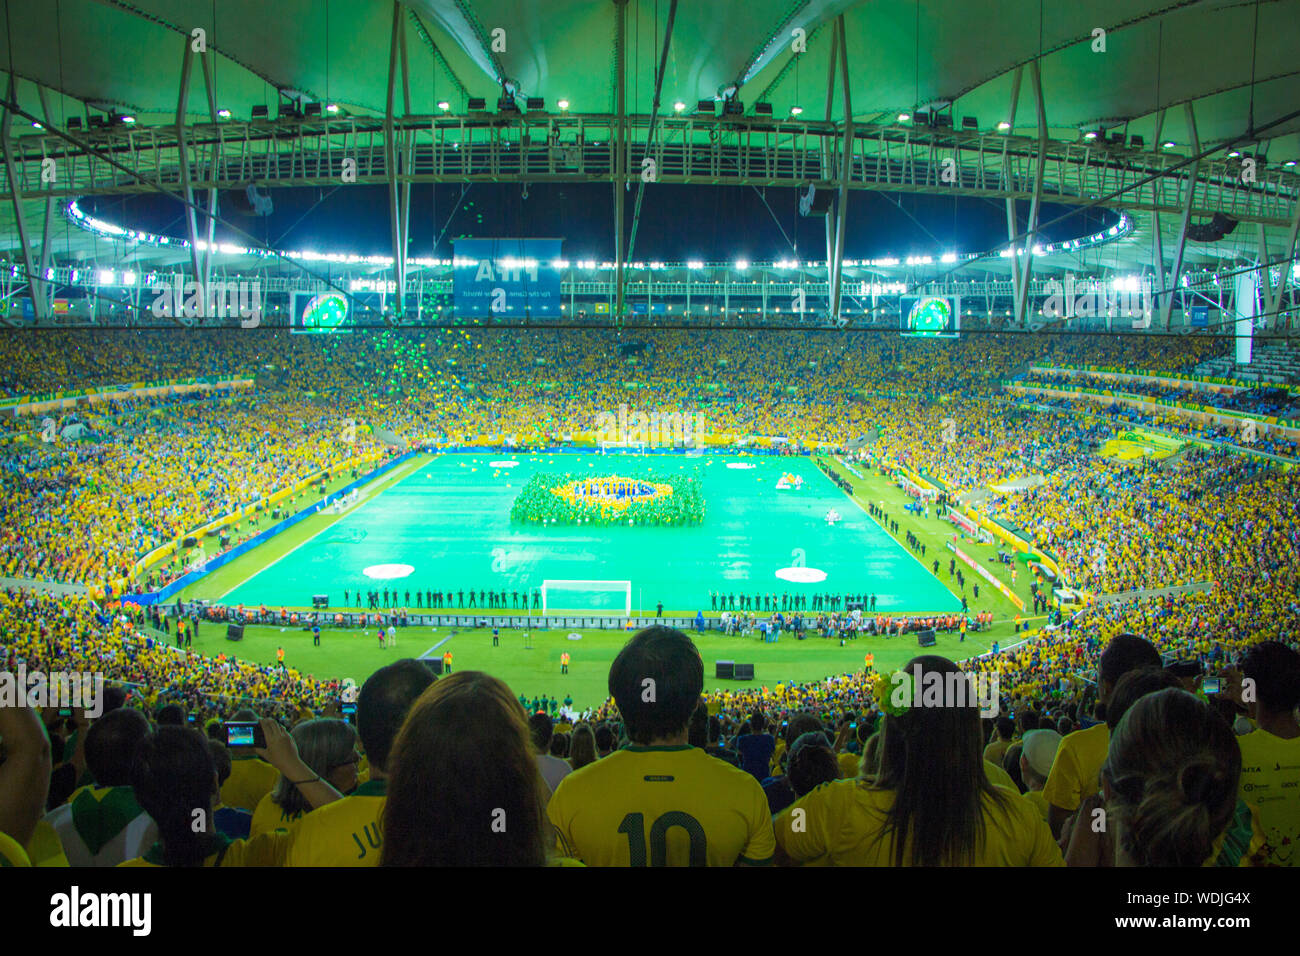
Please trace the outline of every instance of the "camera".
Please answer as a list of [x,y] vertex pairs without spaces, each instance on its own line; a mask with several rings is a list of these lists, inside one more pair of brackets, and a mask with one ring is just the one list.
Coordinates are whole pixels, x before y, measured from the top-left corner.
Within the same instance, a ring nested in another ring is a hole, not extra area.
[[228,721],[224,724],[226,735],[226,745],[233,748],[237,747],[246,748],[266,748],[266,740],[260,722],[254,721]]

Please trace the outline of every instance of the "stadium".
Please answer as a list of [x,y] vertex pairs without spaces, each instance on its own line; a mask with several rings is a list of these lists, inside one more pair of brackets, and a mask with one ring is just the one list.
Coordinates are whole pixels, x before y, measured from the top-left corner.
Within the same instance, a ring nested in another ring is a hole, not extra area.
[[[725,865],[1179,867],[1232,872],[1293,865],[1300,832],[1300,259],[1299,1],[1030,2],[379,0],[40,0],[5,4],[0,232],[0,862],[20,867],[721,866]],[[75,892],[51,925],[77,926]]]

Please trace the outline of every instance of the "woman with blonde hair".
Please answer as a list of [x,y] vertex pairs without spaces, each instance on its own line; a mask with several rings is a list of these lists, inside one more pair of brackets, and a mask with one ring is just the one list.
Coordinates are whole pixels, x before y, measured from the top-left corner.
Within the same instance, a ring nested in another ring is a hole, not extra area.
[[393,745],[386,802],[381,822],[384,833],[381,866],[544,866],[555,840],[544,811],[549,794],[538,769],[524,711],[505,683],[483,672],[465,671],[445,677],[428,687],[412,707]]
[[[357,735],[352,725],[341,719],[323,718],[301,721],[290,732],[302,760],[314,774],[328,782],[342,794],[347,795],[357,788],[359,756],[356,749]],[[282,774],[271,792],[265,795],[254,810],[250,830],[250,838],[274,830],[285,829],[311,809],[303,793]]]
[[1199,867],[1210,859],[1235,810],[1242,765],[1241,752],[1232,729],[1208,703],[1181,689],[1169,688],[1140,698],[1123,716],[1111,735],[1108,756],[1101,773],[1105,808],[1114,838],[1114,861],[1116,866],[1164,866]]

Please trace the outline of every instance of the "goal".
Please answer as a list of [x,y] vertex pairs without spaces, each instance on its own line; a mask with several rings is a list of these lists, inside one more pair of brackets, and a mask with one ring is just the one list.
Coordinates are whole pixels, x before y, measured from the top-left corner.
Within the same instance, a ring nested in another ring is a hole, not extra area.
[[615,454],[637,454],[642,455],[646,454],[646,443],[642,441],[599,441],[599,450],[602,455]]
[[543,581],[541,589],[543,615],[562,613],[577,615],[619,615],[630,618],[632,611],[631,580],[586,580],[548,579]]

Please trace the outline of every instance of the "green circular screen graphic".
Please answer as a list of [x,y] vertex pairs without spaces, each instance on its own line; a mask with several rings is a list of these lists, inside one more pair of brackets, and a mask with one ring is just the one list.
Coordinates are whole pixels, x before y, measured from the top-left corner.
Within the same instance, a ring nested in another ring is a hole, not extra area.
[[324,332],[333,332],[346,323],[347,315],[347,299],[340,293],[323,293],[312,297],[303,309],[301,325],[303,329]]
[[910,310],[907,319],[907,331],[913,334],[935,336],[950,332],[953,314],[951,304],[948,299],[940,297],[926,297],[918,300]]

